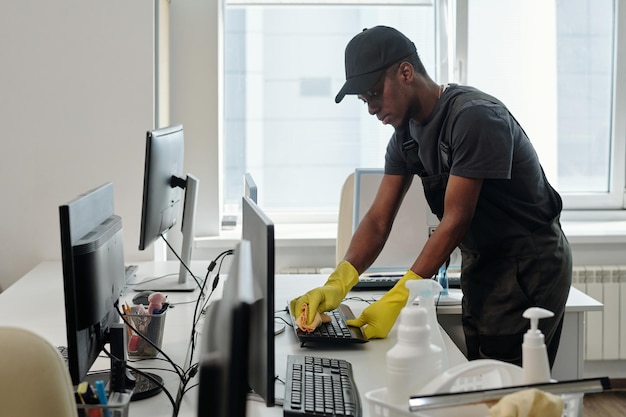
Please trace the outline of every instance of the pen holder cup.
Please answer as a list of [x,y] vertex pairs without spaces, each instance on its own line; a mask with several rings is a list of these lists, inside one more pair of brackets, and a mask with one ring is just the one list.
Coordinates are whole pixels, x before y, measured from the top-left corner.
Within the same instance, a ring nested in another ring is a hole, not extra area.
[[[161,348],[163,336],[164,326],[167,311],[157,314],[139,314],[138,307],[131,307],[130,314],[125,315],[126,319],[132,326],[132,328],[128,326],[128,344],[127,348],[129,357],[134,358],[155,358],[159,353],[157,349]],[[153,346],[138,334],[139,333],[152,342],[157,348]]]
[[128,417],[129,413],[129,406],[132,392],[129,391],[125,392],[114,392],[109,395],[108,403],[106,405],[100,404],[77,404],[78,412],[78,417]]

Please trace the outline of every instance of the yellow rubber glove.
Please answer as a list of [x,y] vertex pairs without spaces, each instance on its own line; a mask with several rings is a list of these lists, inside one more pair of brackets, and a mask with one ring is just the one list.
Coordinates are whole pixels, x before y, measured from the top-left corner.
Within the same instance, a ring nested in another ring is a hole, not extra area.
[[381,298],[364,309],[360,317],[345,322],[350,326],[361,327],[363,332],[367,339],[376,338],[386,338],[400,313],[401,309],[406,306],[409,294],[409,290],[405,285],[406,281],[414,279],[423,279],[421,277],[409,269],[402,278]]
[[309,304],[308,313],[307,324],[311,324],[317,312],[322,313],[337,308],[348,292],[358,281],[359,275],[356,269],[347,261],[341,261],[323,286],[311,290],[302,296],[294,299],[290,302],[291,313],[296,317],[301,314],[303,304]]

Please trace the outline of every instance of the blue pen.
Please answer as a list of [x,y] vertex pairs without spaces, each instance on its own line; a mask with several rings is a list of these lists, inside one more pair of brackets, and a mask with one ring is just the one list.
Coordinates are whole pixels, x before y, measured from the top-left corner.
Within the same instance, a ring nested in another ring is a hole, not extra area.
[[[96,381],[95,382],[95,386],[97,394],[98,399],[101,405],[105,405],[105,407],[108,403],[107,395],[106,394],[104,382],[102,380],[98,380]],[[110,417],[110,412],[107,408],[103,408],[103,411],[104,417]]]

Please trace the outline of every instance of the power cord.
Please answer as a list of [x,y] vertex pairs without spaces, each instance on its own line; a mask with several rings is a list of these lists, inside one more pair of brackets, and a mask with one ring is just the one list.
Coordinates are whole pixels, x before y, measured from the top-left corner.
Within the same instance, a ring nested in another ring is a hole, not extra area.
[[176,257],[181,264],[194,280],[201,291],[202,294],[203,287],[200,283],[197,278],[189,268],[188,266],[174,249],[169,242],[161,232],[160,236],[164,241],[170,250]]
[[[219,278],[223,262],[226,257],[233,254],[234,250],[230,249],[220,253],[208,266],[206,275],[199,295],[196,301],[196,305],[194,311],[190,341],[191,346],[189,359],[190,367],[185,373],[184,377],[181,381],[181,384],[177,396],[176,402],[178,411],[184,395],[193,387],[187,388],[188,384],[198,372],[199,364],[193,362],[193,357],[195,352],[197,335],[196,328],[200,319],[199,314],[203,313],[205,307],[219,284]],[[211,285],[211,290],[201,308],[200,307],[205,293],[204,291],[211,273],[219,263],[219,267]]]
[[[127,368],[141,375],[155,384],[159,386],[166,395],[170,401],[174,410],[176,410],[176,404],[171,394],[165,387],[163,383],[148,373],[144,372],[141,370],[127,364],[126,365]],[[111,359],[115,361],[122,362],[122,360],[116,357],[106,349],[103,348],[104,353]]]
[[132,330],[141,338],[145,341],[158,352],[162,354],[165,359],[170,363],[181,380],[182,382],[184,373],[183,369],[177,364],[159,347],[155,344],[134,326],[126,317],[121,311],[118,304],[116,308],[117,313],[127,326]]

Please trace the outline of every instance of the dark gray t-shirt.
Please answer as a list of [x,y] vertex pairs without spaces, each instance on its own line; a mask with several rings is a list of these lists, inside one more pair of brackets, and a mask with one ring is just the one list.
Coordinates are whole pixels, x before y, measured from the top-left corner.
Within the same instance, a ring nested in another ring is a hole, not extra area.
[[[484,179],[475,217],[485,221],[496,213],[505,222],[515,221],[531,232],[544,225],[558,215],[561,209],[560,197],[547,181],[533,146],[523,130],[505,107],[495,99],[472,88],[453,84],[448,86],[436,104],[430,117],[421,124],[411,119],[409,127],[411,138],[418,143],[418,153],[427,177],[444,173],[463,177]],[[388,144],[385,160],[385,173],[399,175],[415,172],[414,168],[407,165],[407,157],[402,145],[403,139],[394,133]],[[461,110],[453,114],[450,110],[452,103],[467,92],[479,95],[462,106]],[[448,164],[443,163],[440,142],[451,122],[451,127],[449,140]],[[494,230],[489,231],[498,235],[499,222],[493,222]]]

